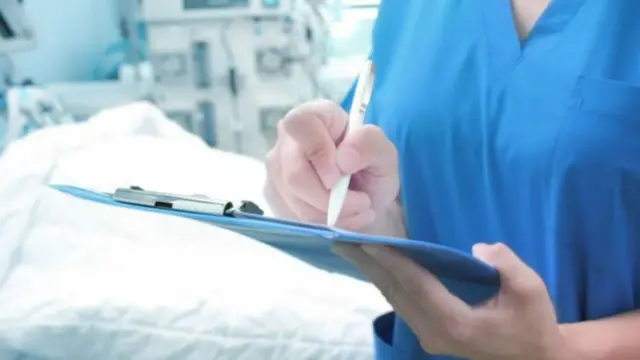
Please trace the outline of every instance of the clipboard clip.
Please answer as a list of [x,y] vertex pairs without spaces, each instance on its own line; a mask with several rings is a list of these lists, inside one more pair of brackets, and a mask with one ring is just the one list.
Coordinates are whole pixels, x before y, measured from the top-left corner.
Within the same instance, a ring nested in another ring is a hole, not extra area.
[[227,216],[234,217],[237,213],[241,213],[255,215],[263,215],[264,211],[256,204],[250,201],[244,201],[236,202],[212,199],[203,195],[198,195],[186,196],[182,195],[149,191],[145,190],[138,186],[132,186],[128,188],[118,188],[111,196],[114,201],[124,203],[142,206],[166,209],[220,216]]

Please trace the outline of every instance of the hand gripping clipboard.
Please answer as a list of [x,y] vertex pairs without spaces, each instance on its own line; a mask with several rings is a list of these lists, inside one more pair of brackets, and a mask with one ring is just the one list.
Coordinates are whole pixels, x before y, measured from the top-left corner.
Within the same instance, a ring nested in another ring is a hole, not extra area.
[[332,252],[330,248],[334,242],[344,242],[364,244],[380,244],[390,246],[407,256],[437,276],[450,291],[466,302],[473,305],[486,300],[496,294],[500,286],[500,280],[497,271],[488,265],[462,252],[439,245],[421,241],[364,235],[325,226],[278,219],[263,216],[262,210],[252,202],[244,201],[239,203],[215,200],[198,196],[187,196],[147,191],[138,187],[119,188],[112,194],[96,192],[72,186],[62,185],[51,185],[54,189],[79,198],[108,205],[182,217],[222,227],[249,237],[275,248],[321,269],[346,275],[357,279],[366,280],[353,266]]

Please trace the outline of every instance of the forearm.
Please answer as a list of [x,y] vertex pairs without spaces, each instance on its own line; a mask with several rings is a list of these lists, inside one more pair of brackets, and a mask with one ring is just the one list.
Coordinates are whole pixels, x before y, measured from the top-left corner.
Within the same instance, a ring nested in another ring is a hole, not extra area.
[[376,218],[373,224],[366,229],[363,231],[373,235],[400,238],[405,238],[407,237],[405,224],[403,210],[398,201],[394,201],[390,206],[376,214]]
[[[567,349],[550,357],[554,360],[636,360],[640,359],[640,310],[633,312],[604,319],[568,324],[564,324],[560,326],[562,332],[566,339]],[[400,238],[406,238],[406,229],[404,219],[403,210],[398,201],[377,216],[374,224],[364,231],[368,233],[380,236],[388,236]]]
[[569,324],[561,325],[561,330],[567,339],[567,343],[571,349],[570,354],[564,359],[558,360],[635,360],[640,359],[640,311],[637,311],[605,319]]

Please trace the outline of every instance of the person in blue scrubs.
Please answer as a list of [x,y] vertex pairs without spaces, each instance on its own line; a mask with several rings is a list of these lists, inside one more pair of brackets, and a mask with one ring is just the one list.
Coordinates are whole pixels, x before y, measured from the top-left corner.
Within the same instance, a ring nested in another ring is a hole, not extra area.
[[324,223],[329,190],[342,174],[355,174],[338,226],[362,232],[421,239],[472,253],[498,270],[503,284],[498,295],[486,303],[468,305],[451,294],[432,275],[391,249],[367,246],[339,245],[335,250],[359,268],[383,292],[395,311],[375,320],[376,360],[470,359],[477,360],[571,360],[640,359],[640,133],[640,0],[382,0],[374,31],[371,58],[376,70],[365,126],[344,137],[351,91],[342,107],[327,101],[310,102],[295,109],[280,122],[278,141],[268,157],[267,197],[277,216]]

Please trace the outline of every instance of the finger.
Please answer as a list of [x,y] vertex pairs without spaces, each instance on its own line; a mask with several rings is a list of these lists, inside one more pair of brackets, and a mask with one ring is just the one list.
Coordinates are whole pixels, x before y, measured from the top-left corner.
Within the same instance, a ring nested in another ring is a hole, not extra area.
[[[267,165],[270,178],[265,184],[264,194],[275,215],[282,218],[315,223],[322,223],[326,221],[326,208],[319,210],[306,202],[297,195],[309,193],[308,189],[296,193],[291,190],[303,187],[295,184],[289,186],[283,180],[282,160],[279,160],[282,145],[276,145],[275,149],[267,155]],[[351,230],[358,230],[374,222],[375,214],[370,207],[371,202],[366,194],[349,189],[346,196],[342,213],[336,225],[341,228]],[[328,191],[325,195],[328,204]],[[306,183],[302,180],[301,184]]]
[[328,135],[334,145],[342,138],[348,122],[348,115],[339,105],[332,101],[326,100],[318,100],[305,103],[298,106],[288,113],[283,120],[283,128],[288,133],[298,142],[305,144],[312,143],[319,140],[317,136],[318,132]]
[[360,230],[367,226],[371,225],[375,220],[376,215],[373,209],[367,209],[367,210],[347,216],[339,218],[336,224],[338,228],[354,231]]
[[327,206],[329,193],[328,188],[324,186],[320,179],[319,175],[310,162],[302,152],[301,146],[295,143],[290,142],[287,144],[283,144],[280,163],[281,161],[284,185],[283,191],[288,190],[301,199],[318,210],[322,210]]
[[347,260],[377,287],[385,298],[393,308],[405,321],[416,334],[423,334],[427,331],[428,321],[424,321],[427,316],[420,307],[402,287],[392,275],[374,259],[365,252],[360,245],[342,243],[336,243],[333,248],[336,253]]
[[[291,215],[290,219],[305,222],[319,224],[323,224],[326,222],[327,216],[326,212],[318,210],[298,198],[289,194],[279,195],[283,200],[288,208]],[[336,227],[347,230],[356,231],[370,225],[375,220],[375,212],[371,209],[366,209],[364,211],[342,216],[339,219],[336,224]]]
[[268,184],[272,186],[266,189],[272,191],[265,194],[270,196],[267,200],[277,205],[283,205],[278,207],[279,212],[276,214],[282,218],[315,223],[321,223],[323,217],[322,212],[302,200],[291,191],[292,186],[288,185],[286,180],[287,174],[291,174],[291,170],[285,170],[282,165],[287,163],[287,156],[282,148],[286,148],[285,144],[281,142],[276,144],[275,148],[267,155],[267,165],[271,180]]
[[333,245],[332,250],[341,257],[348,261],[352,264],[377,287],[382,291],[384,296],[391,294],[395,291],[394,286],[398,284],[388,271],[376,263],[376,262],[373,258],[363,251],[361,246],[356,244],[342,243],[337,243]]
[[334,252],[349,262],[378,288],[388,301],[391,302],[395,293],[399,290],[399,284],[388,271],[377,263],[374,259],[364,252],[360,245],[347,243],[337,243],[331,248]]
[[432,274],[408,258],[394,250],[384,246],[374,245],[364,245],[363,250],[374,259],[390,273],[407,292],[420,299],[421,302],[431,315],[443,318],[458,318],[465,315],[470,311],[470,307],[460,299],[450,293],[446,287]]
[[336,157],[338,165],[343,173],[352,174],[364,170],[373,175],[382,177],[393,175],[397,172],[397,152],[395,147],[387,138],[383,132],[379,127],[372,125],[365,125],[348,134],[340,145],[337,151]]
[[280,150],[281,146],[277,143],[275,147],[267,154],[265,164],[268,176],[263,189],[264,197],[275,216],[280,218],[293,220],[297,218],[297,213],[294,212],[288,203],[281,194],[279,185],[282,181],[282,171],[280,159]]
[[[340,218],[344,217],[344,218],[352,216],[357,214],[370,213],[372,212],[372,203],[369,196],[364,192],[352,190],[348,190],[343,206],[340,212]],[[328,196],[327,201],[325,206],[322,208],[325,213],[328,211]]]
[[509,291],[513,293],[527,298],[543,296],[548,296],[544,283],[534,270],[529,267],[507,246],[501,243],[497,243],[492,245],[484,244],[475,244],[472,250],[474,256],[495,268],[499,273],[502,284],[503,291]]
[[283,192],[282,195],[289,207],[295,214],[295,220],[305,222],[317,224],[321,224],[326,222],[326,217],[325,213],[315,208],[302,200],[296,196],[289,192]]
[[325,188],[330,188],[342,175],[335,162],[336,143],[340,140],[345,130],[348,116],[337,104],[329,101],[315,101],[298,106],[289,113],[285,117],[279,124],[279,138],[280,132],[284,132],[299,146],[306,159],[308,159],[316,170]]
[[272,181],[268,181],[264,184],[263,192],[265,199],[274,215],[279,218],[292,220],[297,218],[297,214],[290,208],[288,204],[279,193],[276,189]]
[[[285,184],[282,191],[290,191],[295,196],[318,210],[326,213],[328,207],[330,192],[323,185],[316,171],[311,164],[297,148],[295,144],[283,145],[280,161]],[[366,193],[357,191],[349,191],[346,196],[342,211],[341,212],[342,217],[347,217],[359,212],[361,212],[371,207],[371,201],[369,197]]]

